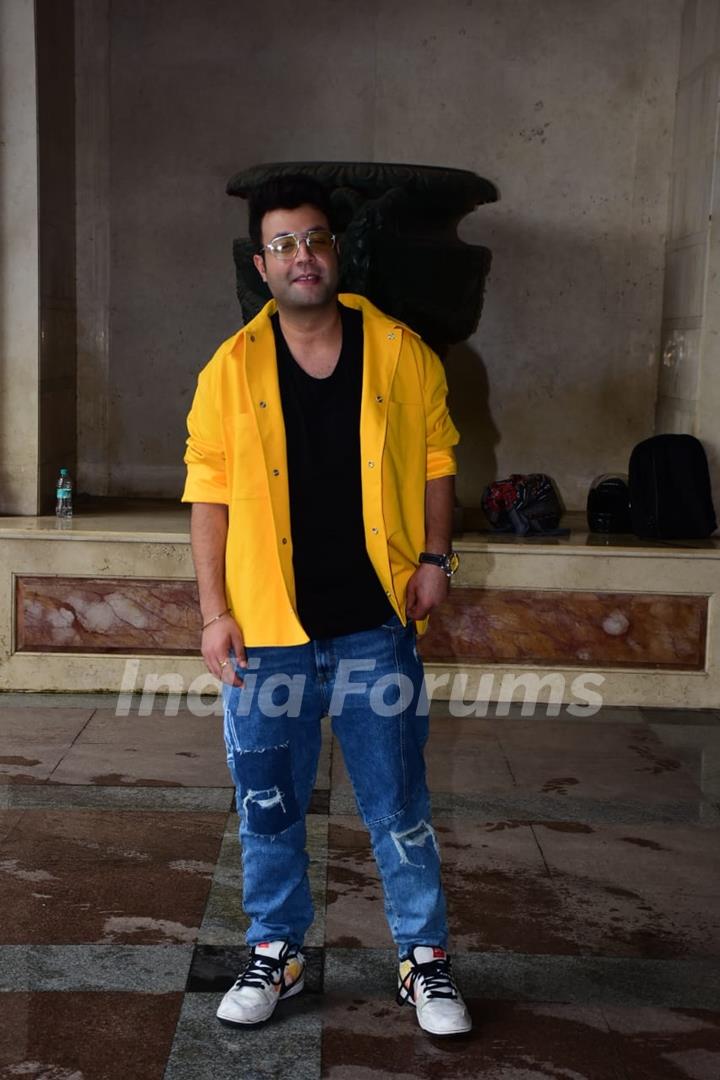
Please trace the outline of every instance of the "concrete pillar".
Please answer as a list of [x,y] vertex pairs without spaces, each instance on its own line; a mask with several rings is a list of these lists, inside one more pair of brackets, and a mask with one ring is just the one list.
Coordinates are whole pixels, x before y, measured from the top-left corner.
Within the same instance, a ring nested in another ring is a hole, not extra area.
[[720,140],[718,123],[720,96],[720,0],[686,0],[683,15],[680,67],[676,111],[672,177],[672,206],[668,229],[662,348],[656,416],[657,432],[684,432],[696,435],[703,442],[709,458],[716,510],[720,510],[720,421],[720,239]]
[[73,5],[44,0],[0,0],[0,513],[32,515],[51,511],[54,499],[54,481],[61,465],[74,470],[76,434],[76,329],[75,300],[74,43]]
[[2,0],[0,7],[0,514],[37,514],[39,502],[39,281],[38,154],[35,20],[33,0]]

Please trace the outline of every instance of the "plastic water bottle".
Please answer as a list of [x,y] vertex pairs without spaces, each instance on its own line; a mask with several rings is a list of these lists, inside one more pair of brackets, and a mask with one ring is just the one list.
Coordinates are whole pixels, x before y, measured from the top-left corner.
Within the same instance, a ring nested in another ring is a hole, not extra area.
[[56,517],[62,519],[71,518],[73,514],[72,497],[72,481],[69,475],[68,469],[62,468],[56,484]]

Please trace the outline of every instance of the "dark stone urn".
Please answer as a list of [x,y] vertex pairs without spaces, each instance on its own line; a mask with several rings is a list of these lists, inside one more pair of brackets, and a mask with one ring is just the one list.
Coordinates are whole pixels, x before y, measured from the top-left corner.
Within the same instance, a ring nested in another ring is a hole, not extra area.
[[[480,205],[498,200],[494,184],[470,171],[430,166],[371,163],[313,162],[258,165],[236,174],[227,185],[228,194],[247,198],[255,186],[272,177],[300,173],[312,176],[329,189],[333,211],[332,227],[340,239],[340,289],[365,295],[382,310],[414,328],[441,356],[448,346],[465,340],[477,328],[482,308],[485,280],[491,264],[491,252],[483,246],[466,244],[457,237],[457,222]],[[247,237],[234,241],[238,297],[246,323],[261,309],[270,295],[252,263],[253,248]]]

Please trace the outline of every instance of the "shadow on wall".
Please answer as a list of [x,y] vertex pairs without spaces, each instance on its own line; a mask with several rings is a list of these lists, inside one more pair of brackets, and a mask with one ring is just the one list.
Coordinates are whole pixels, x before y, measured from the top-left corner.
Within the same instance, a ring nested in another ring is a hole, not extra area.
[[[457,498],[463,510],[480,508],[483,488],[497,477],[497,459],[495,449],[500,439],[500,434],[491,414],[488,375],[482,356],[465,342],[450,348],[445,361],[445,366],[449,389],[449,406],[452,418],[462,438],[457,448],[458,472],[456,483]],[[467,520],[463,527],[478,527]],[[475,520],[479,515],[473,514]]]
[[[542,472],[550,474],[569,511],[584,511],[589,485],[601,472],[625,472],[633,445],[653,433],[660,344],[663,262],[660,232],[645,236],[629,220],[626,227],[592,227],[592,205],[599,195],[589,198],[588,222],[573,216],[561,222],[534,223],[523,220],[520,207],[499,203],[483,209],[485,220],[458,229],[462,240],[485,243],[493,251],[493,266],[480,325],[496,425],[503,437],[495,442],[500,474]],[[475,489],[488,479],[485,447],[479,446],[477,463],[472,455],[465,468],[483,475],[472,481]],[[456,410],[470,408],[465,400],[465,373],[458,371],[453,383]],[[476,438],[469,422],[462,422],[465,440]],[[479,495],[462,497],[466,505],[477,505]]]

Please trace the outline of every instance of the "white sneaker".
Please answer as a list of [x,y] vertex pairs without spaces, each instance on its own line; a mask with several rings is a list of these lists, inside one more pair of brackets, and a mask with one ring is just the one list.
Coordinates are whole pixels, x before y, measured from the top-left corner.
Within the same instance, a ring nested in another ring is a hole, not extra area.
[[282,940],[260,943],[253,948],[247,965],[233,986],[224,996],[216,1014],[223,1023],[235,1025],[257,1024],[270,1018],[279,999],[295,995],[303,989],[305,964],[303,955],[297,948]]
[[408,955],[400,961],[397,1000],[398,1004],[408,1003],[415,1006],[418,1023],[426,1031],[434,1035],[449,1035],[465,1033],[472,1029],[472,1020],[454,981],[449,957],[443,948],[429,946],[414,946]]

